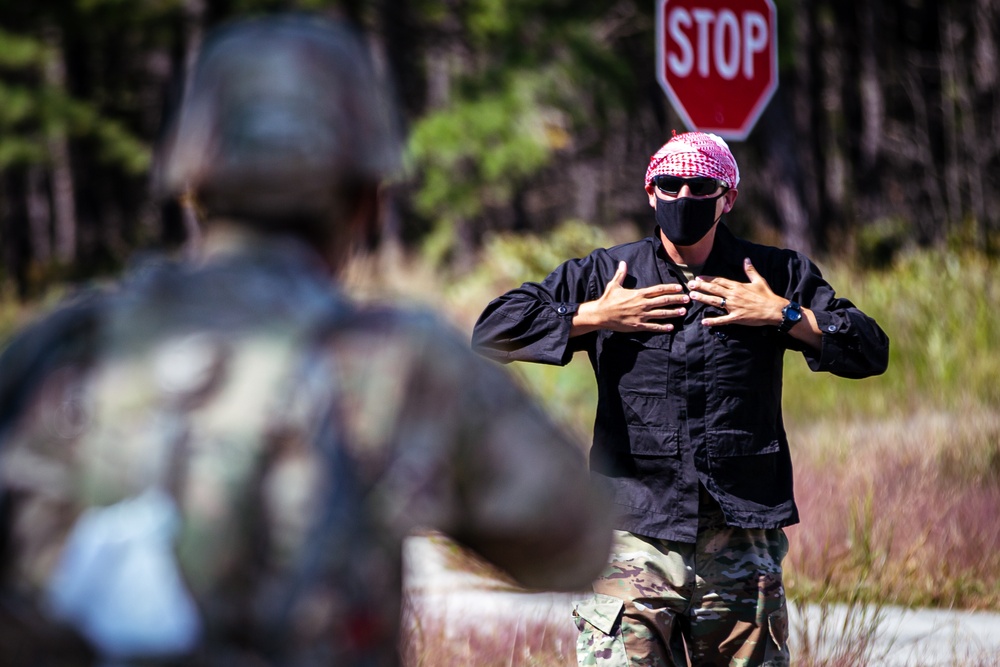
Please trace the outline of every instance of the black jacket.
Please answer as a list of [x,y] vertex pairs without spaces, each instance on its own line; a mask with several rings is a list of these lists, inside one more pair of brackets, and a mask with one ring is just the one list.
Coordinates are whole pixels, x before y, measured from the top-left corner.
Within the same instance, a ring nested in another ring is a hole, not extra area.
[[629,266],[625,287],[638,288],[664,283],[687,283],[679,269],[668,259],[658,232],[639,241],[592,252],[588,257],[565,262],[540,283],[526,283],[490,302],[474,328],[473,345],[479,353],[502,362],[520,360],[566,365],[576,351],[586,350],[597,377],[598,402],[591,459],[591,470],[610,484],[620,516],[618,528],[651,537],[694,542],[697,528],[699,482],[716,498],[730,524],[748,528],[775,528],[797,523],[789,449],[781,414],[783,355],[786,349],[801,351],[813,371],[827,371],[846,378],[861,378],[882,373],[888,365],[888,338],[876,323],[846,299],[838,298],[810,259],[797,252],[754,244],[736,237],[720,223],[712,251],[701,273],[747,282],[742,263],[747,256],[775,292],[812,309],[823,332],[821,350],[814,350],[772,327],[701,326],[700,319],[722,314],[710,306],[692,300],[683,319],[672,320],[676,329],[669,333],[620,333],[602,330],[570,339],[571,320],[579,304],[600,297],[622,259]]

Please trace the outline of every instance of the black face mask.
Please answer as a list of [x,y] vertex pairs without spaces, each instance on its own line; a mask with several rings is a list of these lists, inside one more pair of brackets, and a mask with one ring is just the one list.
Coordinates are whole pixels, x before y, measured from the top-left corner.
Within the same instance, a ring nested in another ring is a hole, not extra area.
[[692,246],[702,239],[719,219],[715,217],[716,202],[725,192],[710,198],[697,198],[685,197],[672,200],[665,200],[657,197],[655,213],[656,222],[668,240],[676,246]]

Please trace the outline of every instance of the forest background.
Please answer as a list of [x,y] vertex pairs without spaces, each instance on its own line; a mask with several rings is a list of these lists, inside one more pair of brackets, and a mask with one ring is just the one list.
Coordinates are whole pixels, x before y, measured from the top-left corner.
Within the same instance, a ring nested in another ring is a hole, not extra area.
[[[271,0],[3,0],[0,14],[0,340],[68,287],[112,277],[137,251],[181,251],[198,236],[197,221],[177,203],[156,204],[149,196],[147,174],[164,119],[178,99],[178,77],[210,27],[234,17],[291,9],[343,13],[366,28],[386,73],[395,83],[407,136],[407,172],[388,189],[389,214],[381,254],[352,268],[355,284],[433,303],[466,329],[491,297],[592,248],[646,235],[653,223],[641,180],[649,157],[682,123],[657,83],[654,68],[655,3],[651,0],[369,0],[275,2]],[[893,0],[853,3],[836,0],[777,0],[780,86],[747,141],[732,144],[743,174],[739,204],[726,221],[742,236],[804,251],[816,258],[839,291],[878,319],[893,340],[890,372],[862,383],[810,377],[800,358],[786,363],[785,418],[795,449],[798,496],[805,522],[791,531],[790,589],[800,596],[1000,609],[1000,382],[997,266],[1000,221],[1000,0]],[[519,365],[514,371],[584,443],[593,415],[593,385],[585,361],[563,370]]]

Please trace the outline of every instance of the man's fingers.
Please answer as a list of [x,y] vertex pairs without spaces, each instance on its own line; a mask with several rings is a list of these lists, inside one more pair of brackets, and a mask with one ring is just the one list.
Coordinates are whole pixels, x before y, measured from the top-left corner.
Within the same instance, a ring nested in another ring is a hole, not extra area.
[[708,290],[704,289],[699,291],[691,291],[691,299],[697,301],[713,306],[718,307],[722,307],[721,299],[731,297],[733,292],[715,288]]
[[687,310],[683,307],[668,309],[662,308],[648,311],[645,315],[643,319],[650,320],[671,319],[680,317],[686,314]]
[[654,299],[649,299],[649,303],[648,307],[651,311],[652,309],[671,308],[683,308],[691,301],[691,297],[686,294],[673,294],[661,295]]
[[629,329],[629,331],[667,332],[674,331],[674,325],[660,322],[642,322]]
[[704,294],[718,294],[723,287],[722,283],[723,279],[715,277],[703,277],[699,276],[688,282],[688,288],[692,293],[697,292]]
[[627,274],[627,265],[625,261],[620,261],[615,273],[612,278],[607,284],[604,291],[605,296],[609,296],[614,292],[622,288]]
[[627,265],[625,261],[620,261],[617,269],[613,277],[611,282],[615,283],[619,286],[623,286],[624,280],[627,274]]
[[726,315],[724,316],[708,318],[703,318],[701,322],[703,326],[719,326],[731,323],[737,319],[732,315]]
[[646,298],[653,298],[666,295],[683,294],[684,288],[681,284],[671,283],[673,284],[660,284],[638,289],[637,292]]

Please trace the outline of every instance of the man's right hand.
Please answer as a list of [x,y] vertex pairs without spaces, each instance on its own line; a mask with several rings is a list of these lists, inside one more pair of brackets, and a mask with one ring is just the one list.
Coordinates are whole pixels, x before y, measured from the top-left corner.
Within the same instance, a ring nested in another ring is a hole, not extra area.
[[626,262],[621,261],[614,276],[599,299],[580,304],[572,321],[571,336],[576,336],[602,329],[622,332],[635,331],[668,332],[673,330],[674,326],[661,320],[682,317],[687,311],[685,306],[691,301],[681,284],[661,284],[638,289],[626,289],[623,285],[627,272]]

